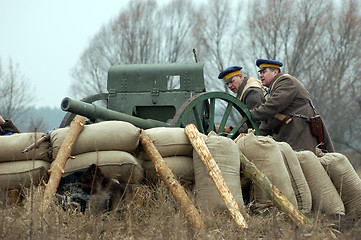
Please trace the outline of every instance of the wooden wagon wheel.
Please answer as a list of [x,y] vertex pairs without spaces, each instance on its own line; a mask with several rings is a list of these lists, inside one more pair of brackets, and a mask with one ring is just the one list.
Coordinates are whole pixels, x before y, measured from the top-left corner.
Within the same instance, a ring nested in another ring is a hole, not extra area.
[[196,95],[186,101],[178,110],[170,124],[171,127],[185,127],[191,121],[196,125],[198,130],[203,134],[207,134],[211,131],[215,131],[215,110],[216,100],[224,103],[227,105],[222,117],[222,119],[219,126],[218,135],[222,135],[227,122],[231,114],[232,110],[236,110],[242,117],[241,121],[236,124],[231,132],[226,136],[229,138],[233,138],[244,124],[248,123],[255,131],[255,135],[260,135],[259,132],[258,126],[251,118],[251,114],[244,104],[238,99],[231,95],[223,92],[204,92]]
[[[99,93],[97,94],[91,95],[84,98],[79,101],[82,101],[88,103],[92,103],[96,101],[103,100],[108,101],[108,93]],[[67,113],[66,113],[59,127],[60,128],[62,128],[68,126],[76,115],[77,114],[74,114],[69,112]]]

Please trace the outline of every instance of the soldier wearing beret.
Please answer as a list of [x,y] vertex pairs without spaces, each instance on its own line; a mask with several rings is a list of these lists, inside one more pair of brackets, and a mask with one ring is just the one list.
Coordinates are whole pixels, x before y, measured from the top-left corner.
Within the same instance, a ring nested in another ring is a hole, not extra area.
[[20,133],[19,129],[15,126],[11,120],[4,120],[1,115],[0,118],[0,135],[8,135],[14,133]]
[[[260,105],[264,102],[264,91],[261,82],[251,77],[243,77],[241,72],[242,66],[233,66],[226,69],[219,74],[218,78],[223,80],[224,82],[231,91],[237,94],[237,98],[246,105],[247,109],[252,109]],[[246,128],[242,128],[240,132],[246,132]]]
[[263,85],[269,88],[265,103],[250,111],[253,120],[258,121],[263,121],[269,134],[273,136],[276,141],[287,142],[295,150],[305,150],[316,151],[316,146],[329,152],[334,152],[334,148],[332,142],[325,126],[322,122],[319,114],[312,104],[308,91],[303,86],[296,78],[288,74],[281,74],[282,63],[274,60],[258,59],[255,64],[259,67],[260,78]]

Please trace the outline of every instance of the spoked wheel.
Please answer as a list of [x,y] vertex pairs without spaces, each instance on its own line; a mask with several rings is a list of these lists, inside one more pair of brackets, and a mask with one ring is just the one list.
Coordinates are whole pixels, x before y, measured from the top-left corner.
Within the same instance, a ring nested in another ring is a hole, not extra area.
[[227,105],[222,117],[219,126],[218,135],[222,135],[222,134],[233,109],[241,115],[242,119],[238,122],[227,136],[229,138],[233,138],[242,126],[248,123],[255,131],[255,135],[260,135],[259,132],[258,125],[251,119],[251,115],[249,111],[243,103],[232,95],[222,92],[204,92],[206,93],[201,93],[194,96],[185,102],[178,110],[170,124],[171,127],[184,127],[190,123],[194,123],[199,131],[204,134],[207,134],[212,131],[215,131],[215,124],[216,102]]
[[[92,103],[96,101],[103,100],[108,100],[108,93],[98,93],[100,94],[96,94],[88,96],[80,100],[81,101],[88,103]],[[77,114],[75,114],[68,112],[64,117],[59,127],[62,128],[70,125],[71,122],[76,115]]]

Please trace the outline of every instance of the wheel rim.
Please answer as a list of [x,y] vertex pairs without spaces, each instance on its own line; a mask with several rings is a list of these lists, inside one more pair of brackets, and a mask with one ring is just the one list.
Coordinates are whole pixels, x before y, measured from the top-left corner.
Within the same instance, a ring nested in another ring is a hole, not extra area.
[[242,117],[241,121],[236,124],[233,129],[227,136],[229,138],[233,138],[241,127],[248,122],[252,127],[255,131],[255,135],[260,135],[259,132],[258,125],[251,119],[251,115],[249,111],[243,103],[232,95],[222,92],[207,92],[198,94],[187,100],[179,109],[175,115],[170,125],[172,127],[184,127],[188,124],[190,119],[193,118],[194,119],[193,123],[197,126],[197,128],[201,133],[206,134],[210,132],[215,130],[215,110],[216,100],[221,100],[227,105],[219,125],[218,135],[222,135],[222,133],[231,114],[232,110],[236,110]]

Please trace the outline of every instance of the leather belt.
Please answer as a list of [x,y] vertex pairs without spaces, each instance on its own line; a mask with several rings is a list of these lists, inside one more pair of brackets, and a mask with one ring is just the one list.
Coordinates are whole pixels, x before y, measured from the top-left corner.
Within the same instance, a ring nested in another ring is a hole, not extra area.
[[308,103],[305,104],[296,109],[295,111],[288,115],[279,114],[279,115],[277,118],[277,113],[275,116],[276,118],[280,120],[279,118],[278,117],[284,115],[285,116],[282,121],[281,121],[277,127],[276,132],[277,133],[284,124],[288,124],[291,120],[292,122],[292,115],[297,113],[305,109],[309,106],[311,105]]

